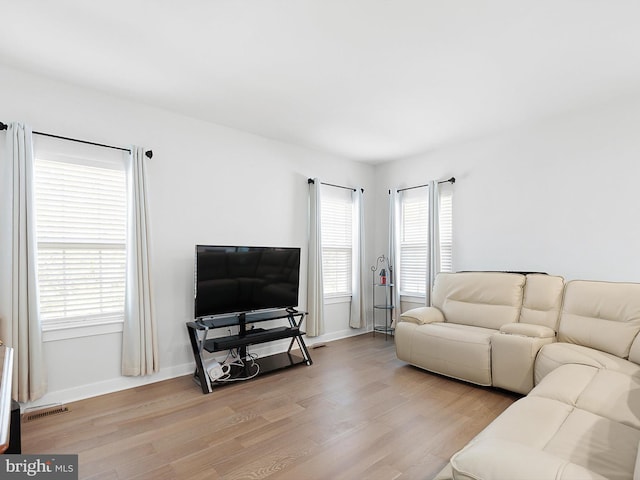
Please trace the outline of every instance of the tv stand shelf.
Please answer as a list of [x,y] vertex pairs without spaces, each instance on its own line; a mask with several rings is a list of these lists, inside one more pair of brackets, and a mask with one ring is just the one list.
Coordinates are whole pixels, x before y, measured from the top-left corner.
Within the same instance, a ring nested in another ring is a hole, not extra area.
[[[211,393],[213,385],[222,385],[230,381],[211,381],[207,372],[202,354],[205,350],[210,353],[237,349],[238,357],[243,361],[248,360],[244,367],[233,366],[230,372],[231,382],[254,377],[256,372],[264,373],[291,366],[302,364],[311,365],[312,361],[302,336],[306,333],[299,328],[306,313],[290,309],[277,311],[251,314],[247,313],[187,322],[187,328],[194,356],[196,367],[194,378],[205,394]],[[247,346],[270,342],[283,339],[291,339],[288,350],[285,352],[254,359],[247,354]],[[290,325],[272,328],[247,328],[247,324],[281,319],[287,319]],[[207,338],[209,330],[232,327],[239,327],[239,334],[211,338]],[[292,349],[297,342],[300,351],[293,353]]]
[[304,334],[298,327],[279,327],[277,328],[267,329],[257,328],[247,331],[244,337],[237,335],[233,335],[210,339],[204,343],[204,349],[211,353],[219,351],[233,349],[248,345],[269,342],[287,338],[292,338]]

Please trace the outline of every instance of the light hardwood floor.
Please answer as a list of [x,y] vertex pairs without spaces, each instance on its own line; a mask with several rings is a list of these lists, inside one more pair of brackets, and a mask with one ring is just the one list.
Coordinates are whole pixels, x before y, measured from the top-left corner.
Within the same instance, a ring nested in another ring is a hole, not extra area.
[[331,480],[336,479],[430,479],[442,468],[450,457],[518,397],[507,392],[473,386],[422,371],[397,360],[392,339],[385,341],[383,336],[367,334],[333,342],[310,351],[314,364],[286,369],[248,381],[222,387],[206,396],[188,376],[68,404],[70,412],[23,423],[23,453],[46,454],[78,453],[80,478],[96,480],[117,479],[209,479]]

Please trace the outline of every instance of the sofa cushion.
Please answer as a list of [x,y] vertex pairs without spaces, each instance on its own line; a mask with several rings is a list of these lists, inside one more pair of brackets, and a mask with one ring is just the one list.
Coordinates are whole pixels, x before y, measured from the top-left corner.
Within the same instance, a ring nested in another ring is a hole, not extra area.
[[574,364],[567,364],[558,367],[547,375],[529,394],[530,397],[541,397],[558,401],[571,406],[575,406],[580,395],[597,374],[598,368],[593,366]]
[[628,479],[632,478],[637,450],[637,445],[640,440],[640,431],[578,408],[573,410],[566,421],[545,447],[544,450],[555,455],[594,471],[608,479]]
[[632,375],[636,376],[640,375],[640,366],[632,362],[622,359],[617,356],[579,345],[556,342],[542,347],[536,359],[535,365],[534,376],[536,384],[540,383],[544,377],[557,368],[566,364],[575,364],[588,365],[593,367],[617,371],[628,375]]
[[568,364],[558,368],[545,377],[544,381],[533,389],[529,395],[533,397],[543,397],[557,400],[603,417],[640,430],[640,378],[627,375],[618,371],[602,369],[590,366],[574,364]]
[[615,355],[621,358],[627,358],[633,341],[640,330],[640,284],[585,281],[571,281],[566,285],[563,305],[559,329],[559,341],[582,345]]
[[444,323],[434,323],[422,325],[408,322],[400,322],[395,331],[396,351],[399,359],[424,369],[459,379],[482,385],[491,385],[491,350],[490,343],[494,330],[463,325]]
[[542,479],[565,480],[607,480],[602,475],[552,454],[523,444],[497,439],[487,439],[477,444],[471,445],[458,453],[451,459],[451,476],[446,477],[446,472],[441,472],[442,479],[461,480],[529,479],[533,480]]
[[523,323],[538,325],[547,327],[557,331],[559,317],[561,308],[564,289],[564,280],[562,277],[542,274],[527,274],[526,279],[522,308],[519,321]]
[[432,305],[440,309],[443,313],[447,322],[496,329],[507,323],[518,322],[522,303],[525,275],[497,272],[464,272],[462,273],[440,273],[435,279],[432,296]]
[[[531,395],[515,402],[464,448],[451,458],[455,478],[589,478],[632,479],[637,447],[640,437],[640,431],[557,400]],[[510,471],[500,470],[504,461],[509,467]],[[485,468],[500,469],[486,473]]]

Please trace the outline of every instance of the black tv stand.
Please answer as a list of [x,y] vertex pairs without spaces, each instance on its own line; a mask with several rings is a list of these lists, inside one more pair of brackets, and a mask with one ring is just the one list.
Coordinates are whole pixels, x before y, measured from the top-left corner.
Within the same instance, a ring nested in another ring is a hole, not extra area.
[[[251,378],[258,372],[264,373],[300,364],[312,365],[312,360],[302,337],[306,333],[299,328],[306,313],[291,309],[256,313],[243,313],[188,322],[186,323],[196,365],[194,380],[198,383],[205,394],[211,393],[214,386],[222,385],[239,380]],[[204,350],[210,353],[237,349],[237,355],[245,363],[244,367],[233,366],[230,374],[231,378],[224,381],[211,381],[205,367],[202,354]],[[247,346],[275,341],[283,339],[290,339],[289,347],[286,352],[262,357],[256,359],[247,354]],[[288,325],[272,328],[257,328],[247,329],[247,325],[261,322],[280,319],[288,319]],[[239,330],[237,335],[230,335],[219,337],[207,338],[209,330],[232,327],[237,326]],[[296,342],[299,348],[299,352],[291,352]]]

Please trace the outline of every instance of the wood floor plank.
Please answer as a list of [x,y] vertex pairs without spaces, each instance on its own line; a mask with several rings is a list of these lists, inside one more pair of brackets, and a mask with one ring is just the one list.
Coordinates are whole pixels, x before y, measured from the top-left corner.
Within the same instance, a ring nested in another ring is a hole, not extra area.
[[197,479],[220,480],[262,479],[281,480],[345,479],[402,480],[430,478],[441,470],[451,456],[519,397],[504,391],[474,386],[432,374],[407,365],[396,358],[393,340],[368,334],[328,343],[326,347],[311,350],[314,365],[295,367],[216,389],[204,396],[190,375],[69,404],[70,412],[23,423],[23,453],[46,454],[74,453],[79,455],[79,478],[94,480]]

